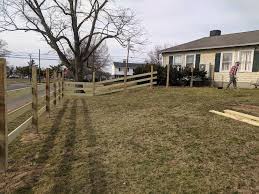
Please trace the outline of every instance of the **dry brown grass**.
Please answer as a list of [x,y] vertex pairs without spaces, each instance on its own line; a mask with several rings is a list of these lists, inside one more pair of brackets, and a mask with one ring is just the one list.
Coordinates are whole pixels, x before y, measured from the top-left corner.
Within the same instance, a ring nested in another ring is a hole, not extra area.
[[64,106],[58,106],[51,115],[50,119],[42,118],[38,141],[23,141],[30,134],[29,130],[10,147],[10,166],[7,176],[7,190],[18,193],[236,193],[241,192],[255,193],[256,186],[259,186],[259,145],[259,128],[207,113],[212,109],[221,110],[242,104],[249,105],[259,105],[259,92],[255,90],[224,91],[213,89],[171,89],[157,88],[153,90],[148,89],[97,97],[77,98],[64,98]]

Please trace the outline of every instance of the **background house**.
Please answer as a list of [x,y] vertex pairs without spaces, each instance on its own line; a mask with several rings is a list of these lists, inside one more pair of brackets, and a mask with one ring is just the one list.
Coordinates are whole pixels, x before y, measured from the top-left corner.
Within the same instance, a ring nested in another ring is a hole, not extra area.
[[[126,61],[122,62],[114,62],[112,66],[112,77],[114,78],[123,77],[124,75],[126,65]],[[146,65],[143,63],[128,63],[128,67],[127,74],[128,76],[132,76],[134,74],[134,70],[137,68]]]
[[172,64],[170,65],[193,66],[197,68],[204,68],[208,73],[208,77],[214,79],[216,85],[226,84],[229,80],[229,71],[232,65],[237,61],[241,61],[241,66],[239,70],[238,77],[238,82],[239,86],[244,88],[251,87],[251,82],[256,82],[259,78],[259,31],[254,31],[238,33],[231,34],[221,35],[221,31],[215,30],[210,32],[210,36],[199,39],[191,42],[166,49],[162,51],[163,59],[163,65]]

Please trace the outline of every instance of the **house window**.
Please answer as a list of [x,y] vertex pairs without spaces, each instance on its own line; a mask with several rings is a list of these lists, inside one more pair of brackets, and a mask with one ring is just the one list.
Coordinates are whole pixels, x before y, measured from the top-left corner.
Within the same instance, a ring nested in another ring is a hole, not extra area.
[[121,68],[119,68],[119,73],[121,70]]
[[233,53],[223,53],[223,54],[222,60],[221,71],[229,71],[229,70],[231,67],[233,63]]
[[182,55],[178,55],[174,56],[174,61],[173,65],[182,66]]
[[245,72],[251,72],[252,70],[252,65],[253,55],[253,51],[240,51],[240,62],[241,64],[240,71]]
[[195,55],[187,55],[186,58],[186,66],[189,67],[194,67],[195,61]]
[[128,73],[130,69],[128,67]]

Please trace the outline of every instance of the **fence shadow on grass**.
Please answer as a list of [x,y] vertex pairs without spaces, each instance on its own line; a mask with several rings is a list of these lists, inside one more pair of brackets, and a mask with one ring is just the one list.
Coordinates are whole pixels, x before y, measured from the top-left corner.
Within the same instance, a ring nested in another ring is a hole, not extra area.
[[107,193],[107,184],[105,178],[106,178],[106,174],[104,170],[104,165],[102,164],[100,156],[102,155],[101,151],[97,149],[96,133],[95,130],[92,125],[85,99],[81,99],[83,106],[83,112],[85,121],[84,123],[85,127],[84,127],[87,131],[87,137],[88,145],[87,145],[90,149],[88,156],[89,169],[89,174],[91,186],[91,192],[89,192],[93,194],[100,193]]
[[70,121],[67,128],[65,140],[64,151],[63,157],[60,163],[54,176],[60,180],[61,181],[55,181],[55,185],[52,189],[51,193],[70,193],[72,188],[71,187],[69,183],[70,179],[70,175],[72,168],[72,164],[75,159],[74,147],[76,143],[76,118],[77,100],[74,100],[73,103],[71,110],[70,108],[71,112],[69,118]]
[[37,163],[45,164],[45,162],[49,159],[50,155],[51,152],[54,146],[54,143],[59,131],[60,131],[60,126],[62,122],[62,118],[64,117],[66,111],[70,100],[66,100],[64,103],[64,105],[60,110],[58,113],[58,114],[53,122],[53,125],[52,125],[48,134],[48,136],[45,140],[41,150],[39,154],[39,158],[37,159]]
[[[47,134],[49,135],[47,137],[42,144],[42,147],[40,151],[39,152],[39,157],[33,161],[38,165],[45,165],[47,160],[51,157],[50,156],[51,152],[54,147],[54,143],[60,130],[60,126],[62,122],[62,118],[64,117],[66,109],[67,109],[69,103],[69,99],[64,102],[64,105],[59,111],[53,122],[53,124]],[[37,173],[33,178],[34,180],[32,184],[27,185],[27,186],[22,188],[18,188],[15,192],[16,193],[33,193],[32,190],[33,187],[38,184],[40,180],[40,176],[42,175],[44,168],[39,172],[38,170]]]

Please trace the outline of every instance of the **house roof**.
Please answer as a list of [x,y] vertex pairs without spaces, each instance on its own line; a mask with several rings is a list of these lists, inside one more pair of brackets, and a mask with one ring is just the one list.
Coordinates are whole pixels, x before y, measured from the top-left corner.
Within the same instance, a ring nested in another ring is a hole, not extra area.
[[[146,65],[143,63],[128,63],[128,68],[136,69],[137,68]],[[125,67],[125,63],[119,62],[114,62],[114,66],[117,68],[124,68]]]
[[162,49],[162,53],[170,53],[186,51],[204,50],[222,48],[238,47],[242,46],[246,46],[259,45],[259,30],[255,31],[244,32],[231,34],[222,35],[218,36],[206,37],[193,41],[180,45],[163,50]]

